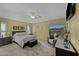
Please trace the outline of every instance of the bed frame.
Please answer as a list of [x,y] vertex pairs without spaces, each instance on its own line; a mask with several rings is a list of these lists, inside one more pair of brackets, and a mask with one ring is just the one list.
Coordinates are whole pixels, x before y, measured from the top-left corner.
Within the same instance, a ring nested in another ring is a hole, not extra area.
[[23,32],[27,32],[25,31],[12,31],[12,36],[17,33]]
[[[17,33],[25,32],[27,31],[12,31],[12,36]],[[27,44],[26,42],[22,48],[25,48],[23,47],[27,46]],[[17,42],[13,41],[15,43],[21,47]]]
[[[25,32],[27,31],[12,31],[12,36],[17,33]],[[23,47],[28,46],[29,42],[28,42],[24,44],[22,48],[25,48]],[[36,42],[34,42],[29,44],[34,45],[38,43]],[[13,41],[15,43],[21,47],[17,42]],[[36,41],[37,41],[37,40],[36,39]]]

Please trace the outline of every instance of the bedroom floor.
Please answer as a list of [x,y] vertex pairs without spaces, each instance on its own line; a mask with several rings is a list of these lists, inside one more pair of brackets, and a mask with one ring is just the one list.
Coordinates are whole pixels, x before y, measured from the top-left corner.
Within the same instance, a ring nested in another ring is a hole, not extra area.
[[3,46],[0,47],[0,56],[55,56],[55,48],[51,45],[44,41],[40,40],[39,40],[38,44],[31,48],[32,47],[27,47],[27,46],[24,48],[22,48],[15,43],[10,44]]

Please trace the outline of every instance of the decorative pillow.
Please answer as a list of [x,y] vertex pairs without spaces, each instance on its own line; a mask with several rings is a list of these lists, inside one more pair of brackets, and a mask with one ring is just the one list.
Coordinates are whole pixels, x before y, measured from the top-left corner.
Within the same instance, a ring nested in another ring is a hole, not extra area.
[[23,36],[28,34],[25,32],[20,32],[22,33],[17,33],[13,35],[15,36]]

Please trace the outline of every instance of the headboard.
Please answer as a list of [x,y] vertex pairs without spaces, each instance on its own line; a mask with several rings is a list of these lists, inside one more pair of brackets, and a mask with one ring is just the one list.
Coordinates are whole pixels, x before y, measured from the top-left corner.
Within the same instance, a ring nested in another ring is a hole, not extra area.
[[12,31],[12,36],[16,33],[25,32],[27,31]]

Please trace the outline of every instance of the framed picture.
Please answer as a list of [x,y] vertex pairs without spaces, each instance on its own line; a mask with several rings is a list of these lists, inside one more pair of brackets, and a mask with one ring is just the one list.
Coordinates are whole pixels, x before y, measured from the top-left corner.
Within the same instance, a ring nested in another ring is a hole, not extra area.
[[13,26],[13,30],[24,30],[26,28],[23,26]]
[[17,30],[17,26],[13,26],[13,30]]

